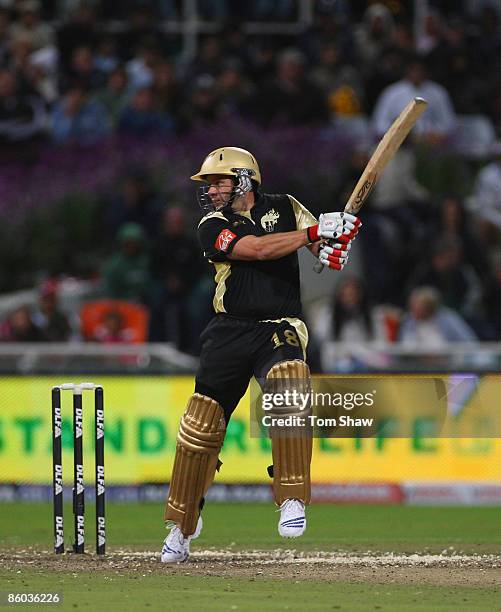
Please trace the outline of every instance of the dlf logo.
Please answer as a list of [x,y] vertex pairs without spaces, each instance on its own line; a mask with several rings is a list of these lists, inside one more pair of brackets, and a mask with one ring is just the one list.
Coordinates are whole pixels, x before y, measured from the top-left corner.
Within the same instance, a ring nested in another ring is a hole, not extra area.
[[96,437],[99,439],[103,437],[104,435],[104,411],[102,410],[97,410],[96,413]]

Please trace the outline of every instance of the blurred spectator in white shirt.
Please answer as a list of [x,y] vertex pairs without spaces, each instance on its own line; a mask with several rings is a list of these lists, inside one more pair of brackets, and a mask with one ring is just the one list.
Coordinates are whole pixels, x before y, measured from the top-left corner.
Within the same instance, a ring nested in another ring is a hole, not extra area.
[[376,104],[373,116],[373,128],[378,137],[384,134],[406,105],[415,97],[424,98],[428,103],[428,107],[414,128],[415,133],[431,144],[439,143],[453,135],[455,127],[456,118],[452,103],[448,93],[440,84],[427,79],[425,64],[422,60],[414,58],[408,63],[404,79],[390,85],[383,90]]
[[54,45],[54,31],[50,25],[41,21],[40,15],[41,3],[37,0],[26,0],[15,6],[19,9],[20,20],[11,25],[10,32],[10,38],[13,42],[20,38],[28,37],[34,50]]
[[428,9],[424,15],[423,22],[418,25],[418,30],[416,38],[416,49],[420,55],[427,56],[443,44],[444,44],[444,26],[442,17],[438,11],[433,9]]
[[476,179],[472,196],[469,201],[470,206],[474,209],[475,213],[480,217],[480,230],[482,237],[487,243],[492,245],[499,241],[501,234],[501,140],[494,143],[491,148],[491,153],[494,159],[480,171]]
[[376,62],[378,61],[383,50],[390,46],[394,29],[394,21],[390,9],[381,3],[375,3],[370,5],[365,12],[362,23],[356,28],[355,32],[356,52],[366,72],[369,72]]
[[458,313],[441,305],[440,293],[432,287],[421,286],[415,289],[410,293],[408,311],[404,318],[400,329],[399,340],[403,344],[426,349],[439,348],[453,342],[466,342],[476,340],[475,334]]
[[394,156],[379,179],[375,187],[372,201],[374,209],[381,210],[386,210],[401,206],[403,204],[425,201],[429,199],[430,195],[427,189],[417,181],[416,174],[416,160],[413,146],[404,144]]

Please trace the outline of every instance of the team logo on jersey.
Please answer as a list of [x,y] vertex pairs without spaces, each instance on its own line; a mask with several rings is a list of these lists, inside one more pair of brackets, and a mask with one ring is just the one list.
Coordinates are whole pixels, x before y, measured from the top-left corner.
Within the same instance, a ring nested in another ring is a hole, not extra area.
[[236,238],[236,234],[235,234],[228,229],[223,229],[220,233],[216,239],[215,244],[216,249],[223,252],[227,252],[229,246],[232,241]]
[[263,228],[266,232],[272,232],[274,229],[274,227],[278,221],[280,215],[275,209],[271,209],[264,215],[261,220],[261,224]]

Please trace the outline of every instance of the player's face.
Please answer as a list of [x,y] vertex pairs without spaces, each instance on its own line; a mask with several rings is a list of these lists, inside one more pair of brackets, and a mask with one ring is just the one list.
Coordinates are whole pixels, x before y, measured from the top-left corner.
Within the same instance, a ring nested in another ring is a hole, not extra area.
[[232,179],[221,175],[212,175],[208,177],[208,190],[207,192],[214,208],[218,209],[227,204],[231,194],[234,185]]

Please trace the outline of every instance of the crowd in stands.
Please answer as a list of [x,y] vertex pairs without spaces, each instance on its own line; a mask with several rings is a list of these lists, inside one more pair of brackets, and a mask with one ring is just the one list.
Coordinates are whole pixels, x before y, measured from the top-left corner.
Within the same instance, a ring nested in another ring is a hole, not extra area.
[[[497,2],[432,2],[420,29],[414,30],[408,3],[315,1],[313,25],[297,35],[270,36],[244,33],[243,21],[295,21],[298,7],[292,0],[243,2],[198,0],[200,17],[221,23],[220,31],[200,36],[194,57],[181,53],[180,37],[165,29],[165,23],[182,18],[182,3],[174,0],[75,2],[68,0],[0,0],[0,162],[35,163],[41,147],[92,146],[116,134],[130,137],[174,139],[232,118],[276,129],[298,126],[323,127],[348,123],[356,133],[357,120],[363,118],[376,137],[382,135],[407,101],[417,95],[429,100],[429,108],[417,127],[414,140],[402,148],[379,183],[364,214],[364,228],[359,241],[365,279],[347,278],[330,305],[320,340],[385,339],[429,344],[472,339],[497,340],[501,339],[501,15]],[[108,244],[116,245],[100,269],[106,297],[143,304],[149,311],[148,340],[173,341],[183,350],[197,352],[197,335],[210,314],[210,280],[181,206],[169,205],[139,169],[125,177],[121,189],[103,202],[102,224]],[[453,144],[458,115],[482,115],[492,124],[498,140],[491,148],[488,163],[479,172],[467,202],[451,183],[448,193],[432,193],[416,177],[416,152],[424,146],[429,155]],[[57,289],[44,286],[35,312],[20,307],[1,324],[0,338],[9,341],[68,340],[75,332],[57,308]],[[368,158],[373,144],[366,129],[346,167],[337,198],[343,202]],[[110,312],[94,341],[125,341],[123,314]],[[377,306],[389,304],[400,310],[398,330],[388,333],[378,328]]]
[[[404,101],[418,91],[434,103],[421,127],[440,137],[453,131],[455,113],[482,113],[490,117],[499,134],[501,127],[501,90],[499,13],[488,3],[473,13],[441,14],[437,9],[429,12],[417,40],[413,38],[412,23],[393,14],[383,3],[370,3],[358,23],[354,21],[348,5],[360,3],[319,2],[313,25],[297,37],[246,36],[238,19],[249,18],[231,2],[198,3],[202,16],[226,15],[219,32],[201,36],[195,57],[190,58],[180,52],[179,37],[164,32],[161,25],[175,13],[176,2],[63,2],[57,13],[58,2],[42,3],[37,0],[4,0],[0,5],[0,141],[3,155],[18,156],[24,152],[28,159],[42,139],[83,145],[102,140],[112,133],[173,136],[225,117],[237,116],[266,125],[324,124],[335,118],[373,115],[375,130],[382,133]],[[295,2],[262,2],[247,3],[257,16],[293,14]],[[112,17],[121,21],[119,29],[110,27]]]

